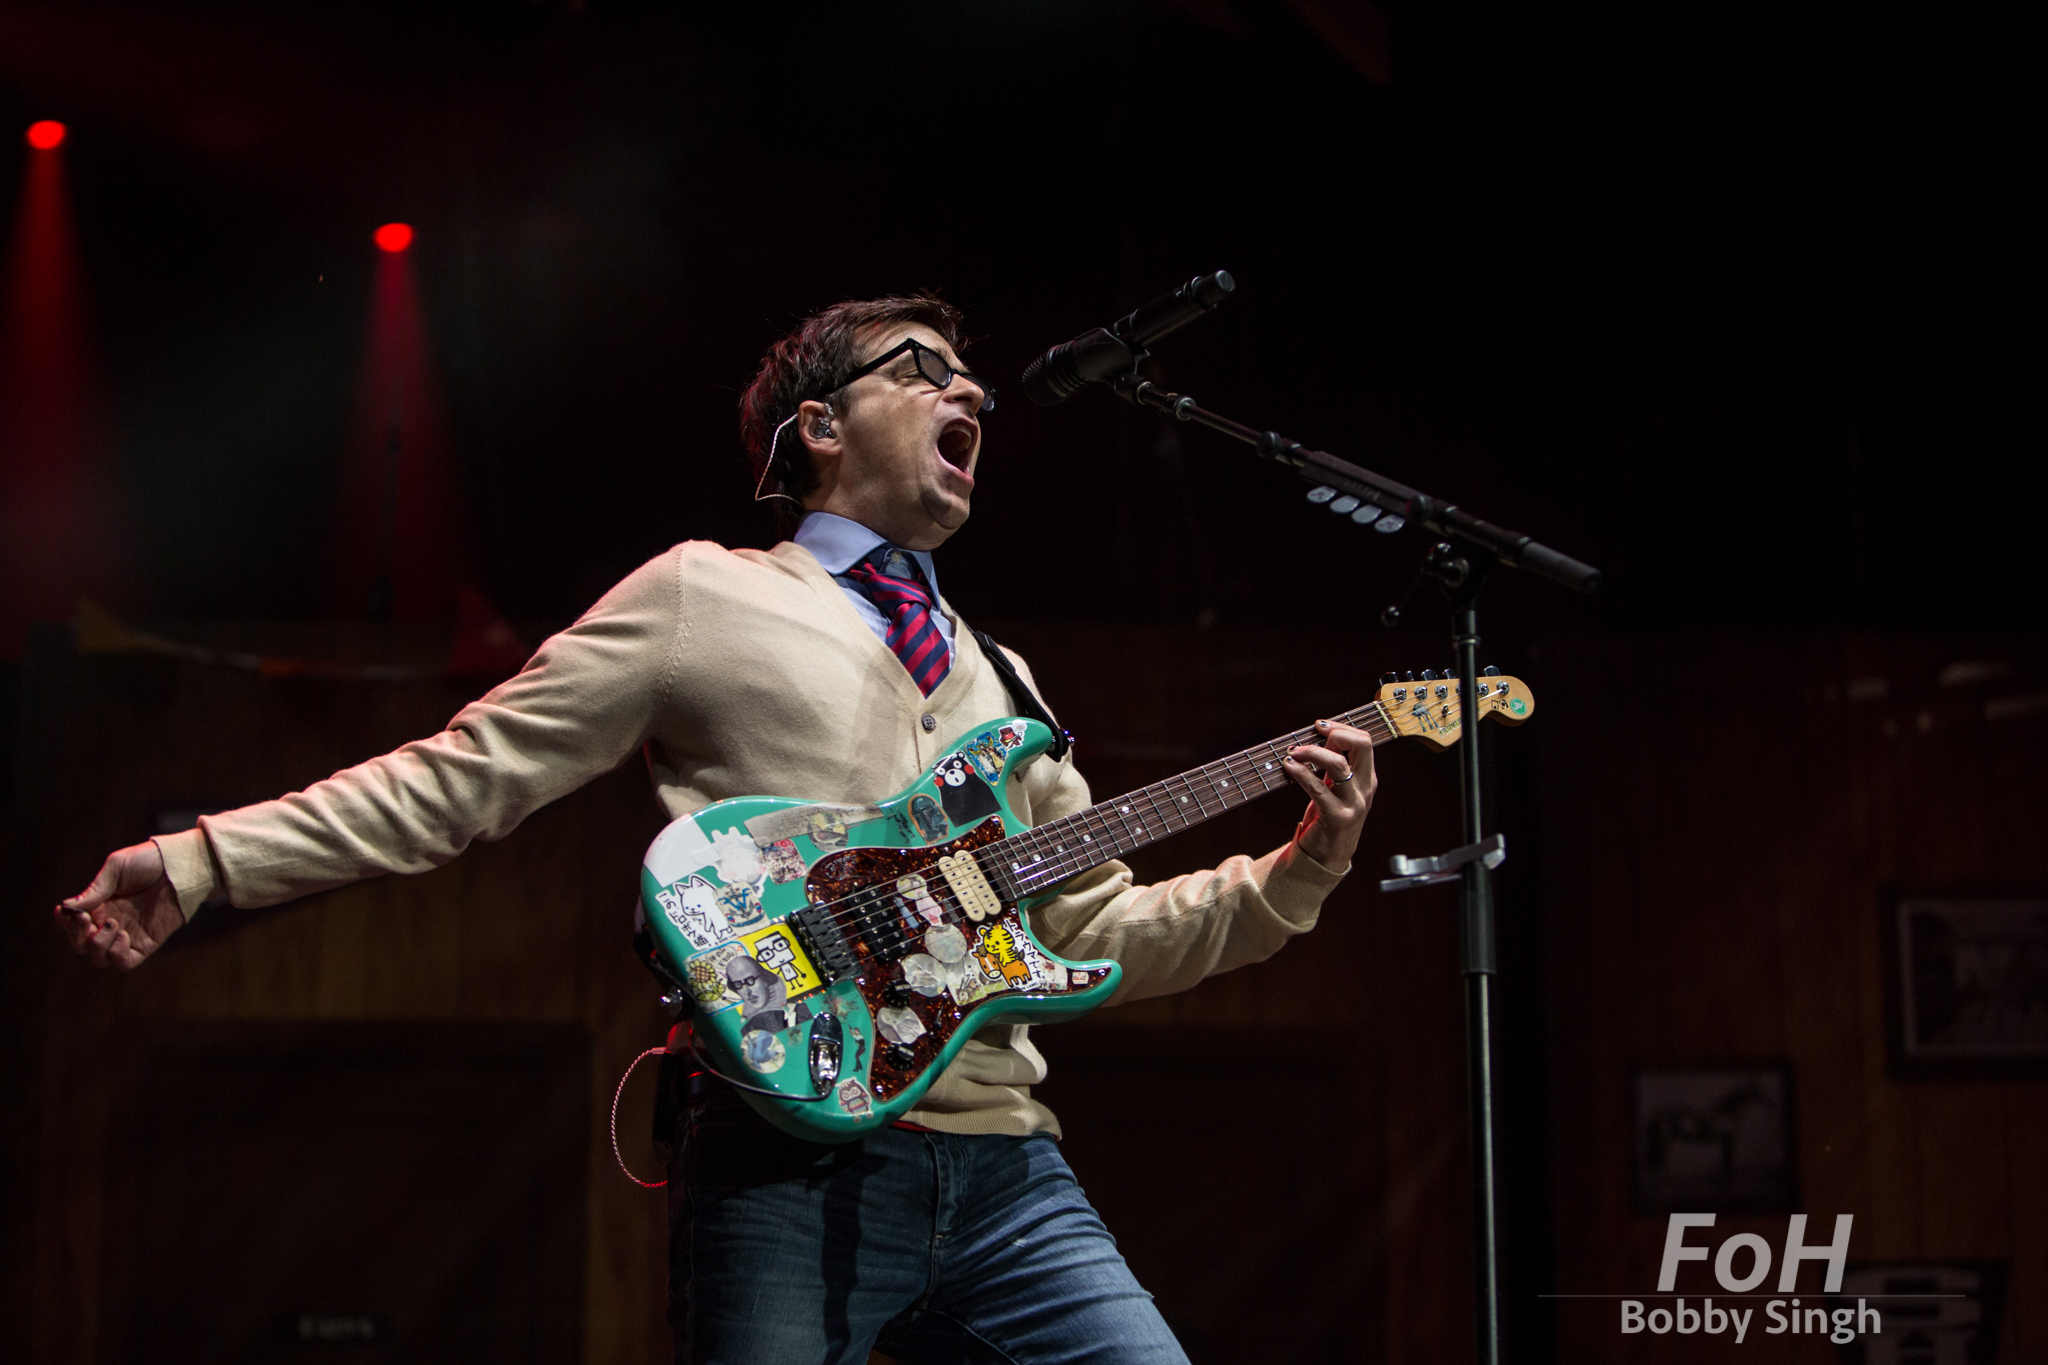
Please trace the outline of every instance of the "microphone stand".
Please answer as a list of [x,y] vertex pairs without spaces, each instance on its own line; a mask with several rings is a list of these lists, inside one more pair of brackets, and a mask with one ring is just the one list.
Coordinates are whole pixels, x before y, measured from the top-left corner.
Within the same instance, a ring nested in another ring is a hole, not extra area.
[[1480,1365],[1500,1365],[1500,1330],[1492,1059],[1491,979],[1498,971],[1491,873],[1505,855],[1502,835],[1484,835],[1477,692],[1478,598],[1491,570],[1503,566],[1521,569],[1581,593],[1594,593],[1602,577],[1597,569],[1357,465],[1203,409],[1190,397],[1165,391],[1134,371],[1111,381],[1119,396],[1252,445],[1258,455],[1296,469],[1314,487],[1309,498],[1378,531],[1392,533],[1413,521],[1436,535],[1403,599],[1381,613],[1386,626],[1397,624],[1407,600],[1426,577],[1438,582],[1450,600],[1463,729],[1460,757],[1462,846],[1437,858],[1393,858],[1395,878],[1380,883],[1385,891],[1458,879],[1462,884],[1462,968],[1465,984],[1474,1225],[1476,1357]]

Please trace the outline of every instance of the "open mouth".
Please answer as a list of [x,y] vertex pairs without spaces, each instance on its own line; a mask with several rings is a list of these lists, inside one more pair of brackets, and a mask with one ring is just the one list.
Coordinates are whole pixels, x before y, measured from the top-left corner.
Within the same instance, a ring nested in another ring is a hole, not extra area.
[[968,473],[976,443],[976,429],[971,422],[955,422],[947,425],[940,433],[937,439],[937,450],[943,460],[964,474]]

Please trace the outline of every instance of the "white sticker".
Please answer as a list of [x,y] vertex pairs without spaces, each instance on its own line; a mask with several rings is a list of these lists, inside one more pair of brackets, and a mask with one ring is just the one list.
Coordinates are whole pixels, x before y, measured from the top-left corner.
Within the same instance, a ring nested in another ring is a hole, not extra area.
[[727,884],[751,885],[760,881],[765,873],[760,849],[752,837],[742,830],[721,830],[711,836],[711,854],[721,880]]
[[746,821],[746,829],[758,841],[770,842],[788,837],[808,836],[822,848],[829,842],[835,847],[844,847],[844,830],[854,825],[885,816],[887,812],[877,806],[846,803],[816,803],[768,812]]
[[877,1027],[883,1038],[892,1043],[912,1044],[927,1031],[914,1011],[904,1007],[890,1006],[882,1009],[875,1016]]
[[682,880],[712,863],[712,845],[692,816],[684,816],[670,823],[653,842],[645,858],[645,865],[659,885],[669,885]]
[[940,962],[925,953],[914,953],[902,958],[901,965],[905,984],[912,990],[923,996],[932,997],[940,994],[947,984],[945,971]]
[[943,925],[927,930],[923,939],[926,952],[941,963],[950,964],[961,964],[967,956],[967,941],[959,928],[952,925]]
[[719,907],[717,889],[700,876],[691,876],[688,881],[659,891],[656,898],[668,919],[689,941],[693,948],[702,952],[732,937],[732,924]]

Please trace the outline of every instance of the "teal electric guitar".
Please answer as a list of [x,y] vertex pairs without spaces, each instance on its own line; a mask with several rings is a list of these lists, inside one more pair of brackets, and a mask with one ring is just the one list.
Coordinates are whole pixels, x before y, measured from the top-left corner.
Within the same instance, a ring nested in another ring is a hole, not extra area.
[[[1069,816],[1027,829],[1010,810],[1007,780],[1046,750],[1054,736],[1037,720],[992,720],[955,746],[906,791],[872,804],[817,803],[770,796],[728,799],[672,822],[652,843],[642,865],[642,900],[660,969],[695,1005],[692,1032],[705,1064],[738,1087],[759,1112],[789,1132],[814,1141],[850,1141],[907,1113],[975,1032],[992,1024],[1055,1020],[1087,1013],[1115,993],[1122,971],[1114,961],[1068,961],[1044,949],[1032,932],[1028,912],[1082,872],[1292,783],[1281,764],[1289,748],[1316,738],[1304,729]],[[1407,735],[1447,748],[1462,731],[1457,681],[1427,678],[1382,686],[1375,701],[1338,719],[1364,730],[1376,745]],[[1482,677],[1481,712],[1517,725],[1533,713],[1533,697],[1517,678]]]

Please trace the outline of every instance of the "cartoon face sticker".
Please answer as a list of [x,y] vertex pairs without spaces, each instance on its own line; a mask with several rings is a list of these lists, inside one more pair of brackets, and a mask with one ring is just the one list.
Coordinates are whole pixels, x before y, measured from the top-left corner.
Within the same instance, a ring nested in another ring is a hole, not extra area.
[[726,969],[734,957],[745,957],[741,946],[737,943],[724,945],[691,959],[686,968],[689,988],[703,1011],[709,1014],[739,1003],[739,994],[728,985]]
[[687,881],[656,892],[656,899],[668,921],[686,938],[694,949],[705,950],[731,937],[731,924],[719,905],[717,889],[702,877],[693,875]]
[[937,802],[927,795],[920,794],[913,797],[910,804],[911,816],[916,825],[920,838],[926,843],[940,842],[946,838],[948,827],[944,816]]
[[743,1032],[762,1030],[772,1033],[779,1032],[788,1026],[786,1011],[787,986],[779,975],[754,959],[744,955],[736,955],[726,963],[725,974],[728,988],[739,998]]
[[947,818],[956,826],[972,824],[998,811],[1000,807],[993,791],[964,754],[956,753],[942,762],[934,774],[939,784],[939,794]]
[[1043,959],[1035,946],[1005,916],[979,928],[976,956],[983,978],[992,985],[1015,990],[1031,989],[1041,981]]
[[865,1087],[856,1079],[847,1079],[839,1083],[835,1092],[841,1108],[850,1116],[864,1119],[872,1110],[872,1101]]
[[1007,725],[1000,728],[997,734],[997,742],[1005,752],[1018,748],[1022,745],[1024,736],[1021,727],[1012,725]]

